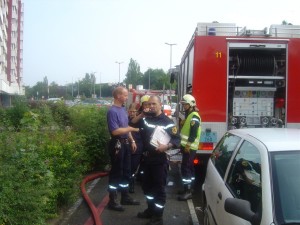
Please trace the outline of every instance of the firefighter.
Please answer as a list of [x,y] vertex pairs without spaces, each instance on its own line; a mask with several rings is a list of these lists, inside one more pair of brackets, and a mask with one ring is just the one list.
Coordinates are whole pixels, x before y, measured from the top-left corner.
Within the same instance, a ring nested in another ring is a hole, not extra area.
[[[132,152],[131,155],[131,174],[129,186],[129,191],[130,193],[134,193],[135,192],[134,188],[135,184],[135,179],[140,179],[139,172],[140,164],[142,156],[143,146],[142,138],[141,137],[140,132],[132,132],[132,136],[134,140],[133,142],[135,142],[137,147],[136,151]],[[133,123],[130,121],[138,115],[137,104],[133,103],[131,103],[128,109],[129,121],[129,126],[135,127],[138,125]]]
[[[163,213],[166,202],[166,189],[168,166],[168,160],[165,151],[173,147],[179,147],[180,143],[180,137],[177,128],[172,119],[168,118],[162,111],[162,104],[160,98],[157,96],[151,96],[148,101],[149,111],[143,113],[147,115],[138,122],[143,141],[144,141],[144,150],[143,154],[144,162],[144,177],[142,185],[142,188],[145,195],[148,208],[137,214],[137,218],[151,219],[146,225],[163,225]],[[151,144],[152,136],[154,129],[159,125],[168,134],[171,139],[166,145],[158,142],[156,146]]]
[[181,135],[181,141],[180,145],[182,156],[181,173],[182,181],[184,189],[178,197],[178,201],[184,201],[192,198],[192,186],[194,182],[195,178],[194,166],[193,161],[195,157],[199,144],[201,132],[201,119],[196,106],[196,102],[194,97],[189,94],[185,94],[180,102],[184,108],[185,114],[185,119],[181,128],[180,137]]
[[[114,89],[113,94],[114,100],[114,104],[110,108],[107,114],[107,119],[108,127],[111,137],[109,144],[109,152],[111,163],[111,168],[108,179],[108,187],[109,197],[108,208],[117,211],[124,211],[123,205],[139,205],[140,203],[129,196],[128,191],[130,178],[131,174],[130,172],[131,162],[130,163],[131,156],[131,147],[134,152],[137,147],[135,142],[132,137],[131,132],[138,132],[140,129],[128,126],[128,118],[126,110],[123,105],[127,101],[128,97],[128,92],[126,88],[120,86]],[[121,193],[121,206],[117,201],[117,193],[119,190]]]
[[[147,115],[146,114],[149,110],[149,108],[148,101],[150,97],[149,95],[145,95],[141,97],[140,102],[140,106],[138,110],[138,115],[134,117],[132,117],[129,124],[131,125],[129,126],[137,127],[138,122],[143,118]],[[143,178],[143,172],[144,174],[143,167],[143,157],[141,156],[140,158],[139,165],[135,164],[139,161],[132,162],[136,165],[134,166],[138,166],[138,169],[136,177],[137,180],[142,182]],[[138,150],[137,151],[138,153],[140,148],[142,153],[143,149],[142,151],[143,147],[143,143],[137,143]],[[137,134],[135,134],[140,136],[140,133]],[[133,175],[135,175],[134,173]],[[130,189],[131,191],[131,188]]]
[[150,97],[149,95],[145,95],[141,97],[140,102],[140,106],[138,110],[138,115],[131,120],[132,123],[134,124],[138,122],[138,121],[144,117],[145,117],[145,112],[147,113],[149,109],[148,103],[147,103]]

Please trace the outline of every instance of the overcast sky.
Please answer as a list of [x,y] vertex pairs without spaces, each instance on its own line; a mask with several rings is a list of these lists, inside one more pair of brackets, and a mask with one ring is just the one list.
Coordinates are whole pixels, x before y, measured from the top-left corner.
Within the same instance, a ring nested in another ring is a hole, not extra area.
[[273,24],[281,24],[285,20],[295,25],[300,25],[300,17],[296,6],[297,0],[253,0],[249,1],[243,0],[147,0],[23,0],[24,8],[23,76],[25,85],[33,86],[47,76],[49,82],[55,82],[62,85],[73,82],[84,77],[86,73],[96,72],[96,82],[109,82],[119,82],[119,62],[123,62],[120,66],[121,81],[125,78],[130,58],[134,59],[141,66],[141,72],[145,72],[148,68],[168,70],[170,66],[170,47],[164,43],[177,43],[172,48],[172,66],[178,65],[198,22],[210,22],[215,21],[227,23],[234,23],[238,26],[254,29],[262,29]]

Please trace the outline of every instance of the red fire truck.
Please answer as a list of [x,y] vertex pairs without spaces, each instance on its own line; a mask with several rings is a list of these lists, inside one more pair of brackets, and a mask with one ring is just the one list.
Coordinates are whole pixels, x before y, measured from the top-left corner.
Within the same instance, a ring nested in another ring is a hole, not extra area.
[[[202,133],[198,153],[211,153],[214,145],[227,130],[248,127],[300,127],[300,26],[292,25],[273,25],[262,30],[252,30],[238,27],[234,24],[228,23],[198,23],[197,27],[181,60],[178,84],[178,100],[186,93],[191,93],[196,99],[202,121]],[[179,112],[179,117],[184,116]]]

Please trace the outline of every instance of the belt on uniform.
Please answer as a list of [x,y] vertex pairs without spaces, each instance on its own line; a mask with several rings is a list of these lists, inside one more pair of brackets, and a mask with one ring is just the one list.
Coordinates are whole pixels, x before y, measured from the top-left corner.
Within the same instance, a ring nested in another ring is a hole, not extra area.
[[145,151],[141,154],[143,154],[143,156],[148,157],[148,156],[152,156],[164,154],[163,152],[153,151]]
[[119,141],[123,144],[129,144],[129,142],[128,138],[112,138],[112,140]]

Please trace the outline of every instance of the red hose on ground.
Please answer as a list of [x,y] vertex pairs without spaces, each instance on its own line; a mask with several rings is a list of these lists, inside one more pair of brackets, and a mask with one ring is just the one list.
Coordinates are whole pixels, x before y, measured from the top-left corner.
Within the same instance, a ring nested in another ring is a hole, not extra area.
[[81,191],[84,198],[90,208],[93,215],[94,221],[95,221],[95,225],[102,225],[102,223],[99,216],[97,212],[97,209],[89,197],[88,193],[86,191],[85,187],[86,183],[87,183],[100,177],[103,177],[108,175],[108,173],[104,172],[101,172],[85,177],[81,184]]

